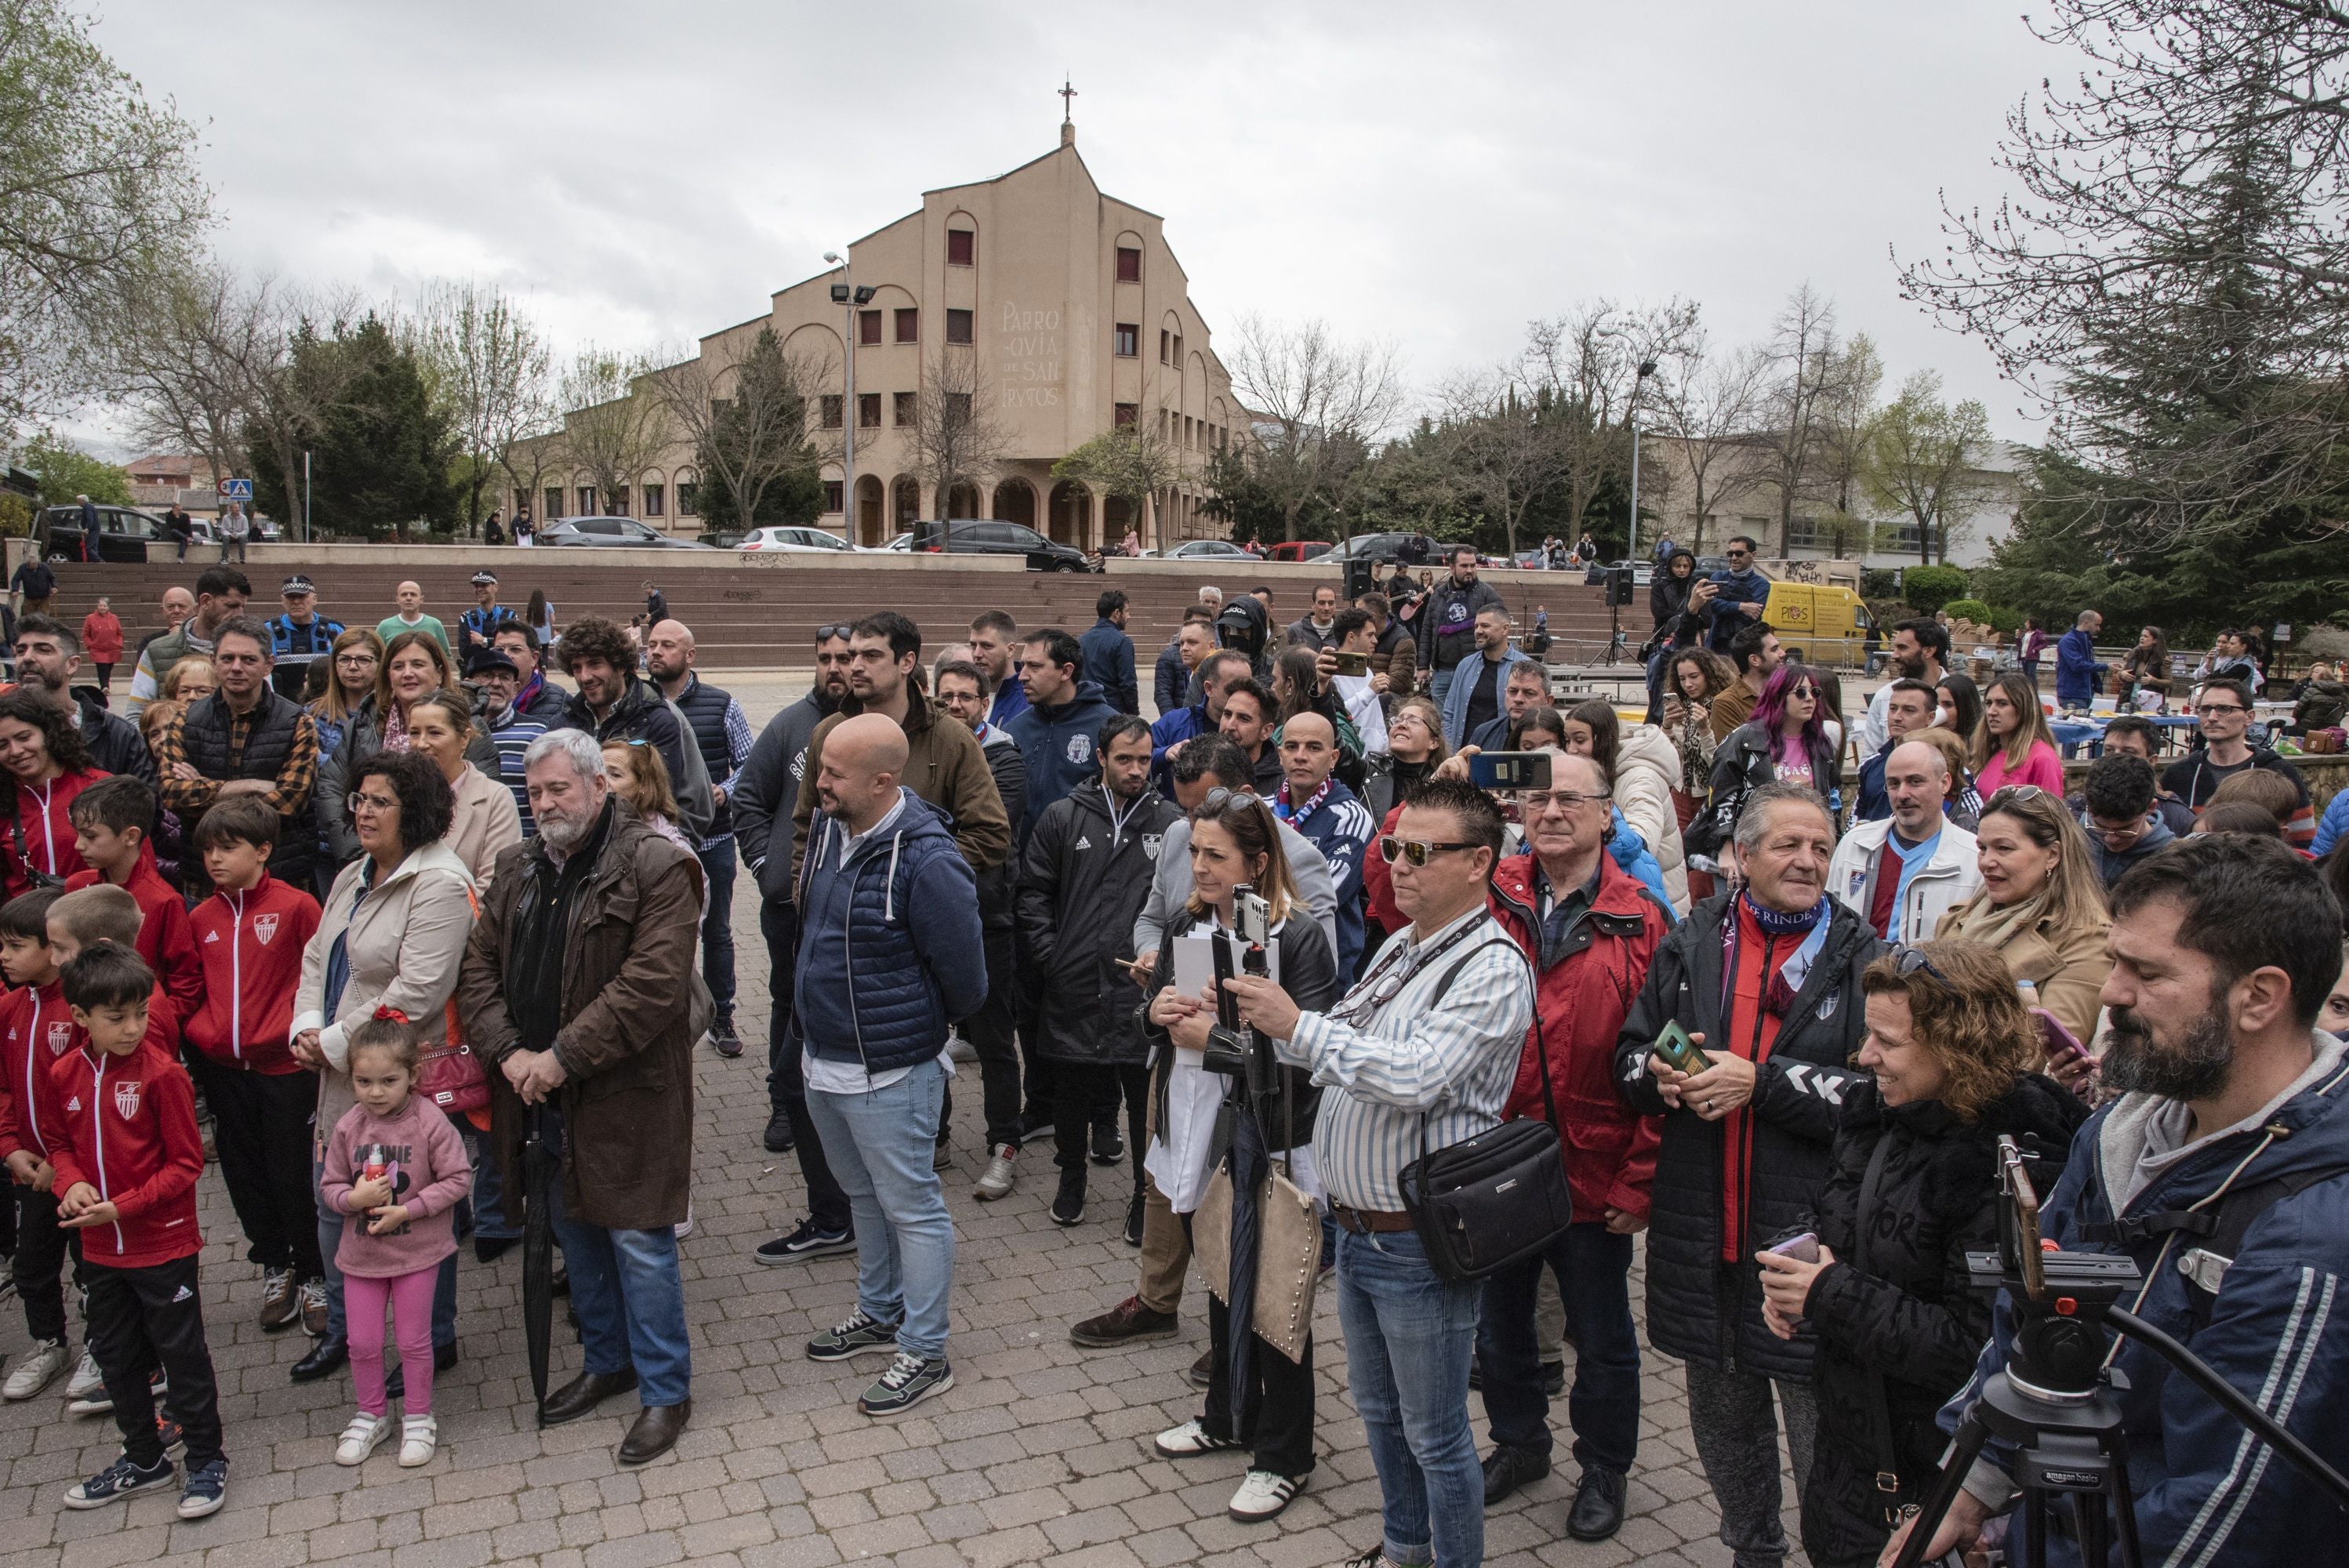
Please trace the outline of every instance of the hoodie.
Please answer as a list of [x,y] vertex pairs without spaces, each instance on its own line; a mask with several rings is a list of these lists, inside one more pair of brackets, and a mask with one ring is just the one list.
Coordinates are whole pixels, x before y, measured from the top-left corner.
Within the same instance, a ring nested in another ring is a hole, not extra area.
[[2108,848],[2101,836],[2086,820],[2084,814],[2082,819],[2095,869],[2104,886],[2108,890],[2129,870],[2177,841],[2177,836],[2167,823],[2157,815],[2149,829],[2127,849],[2116,851]]
[[48,1093],[61,1121],[61,1136],[51,1155],[57,1171],[52,1190],[60,1195],[85,1182],[118,1209],[116,1222],[80,1230],[84,1258],[92,1264],[123,1269],[147,1267],[194,1254],[202,1249],[194,1189],[204,1162],[191,1081],[171,1053],[177,1022],[159,986],[150,1000],[149,1033],[129,1056],[116,1057],[89,1050],[86,1034],[77,1028],[77,1047],[51,1063]]
[[290,1055],[289,1039],[305,948],[321,923],[320,905],[306,893],[265,873],[251,890],[218,890],[190,914],[202,972],[202,1006],[186,1021],[187,1042],[214,1062],[277,1077],[305,1070]]
[[1047,807],[1067,797],[1081,783],[1099,775],[1094,745],[1102,725],[1119,715],[1095,682],[1081,681],[1068,702],[1048,706],[1033,705],[1003,727],[1019,748],[1025,769],[1026,795],[1021,832],[1024,841]]

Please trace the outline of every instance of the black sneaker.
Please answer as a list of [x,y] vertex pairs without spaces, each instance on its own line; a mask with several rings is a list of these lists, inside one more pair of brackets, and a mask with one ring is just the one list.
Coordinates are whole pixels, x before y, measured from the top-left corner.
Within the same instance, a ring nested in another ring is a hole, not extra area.
[[849,1318],[808,1340],[805,1352],[810,1359],[823,1361],[846,1360],[864,1354],[895,1351],[896,1325],[880,1323],[859,1308]]
[[860,1397],[857,1408],[870,1417],[890,1417],[903,1413],[933,1395],[945,1392],[953,1387],[953,1377],[947,1362],[943,1357],[923,1357],[901,1350],[881,1378]]
[[793,1231],[760,1245],[754,1252],[754,1259],[758,1264],[774,1265],[854,1249],[855,1243],[853,1229],[831,1231],[821,1228],[812,1219],[802,1222]]
[[167,1486],[177,1478],[176,1467],[167,1455],[150,1469],[141,1469],[126,1457],[119,1459],[103,1470],[68,1489],[62,1500],[66,1508],[83,1511],[107,1506],[139,1491]]
[[1050,1217],[1055,1223],[1066,1227],[1075,1226],[1083,1221],[1086,1191],[1086,1177],[1082,1168],[1061,1171],[1058,1191],[1050,1207]]
[[768,1152],[780,1154],[791,1151],[795,1146],[795,1136],[787,1112],[779,1109],[772,1111],[762,1136],[762,1146]]
[[1095,1125],[1091,1130],[1092,1162],[1104,1166],[1113,1165],[1124,1157],[1125,1146],[1121,1132],[1113,1122]]
[[1145,1215],[1144,1195],[1141,1191],[1135,1191],[1130,1201],[1123,1233],[1125,1243],[1131,1247],[1139,1248],[1143,1243]]
[[709,1035],[712,1047],[720,1057],[738,1058],[743,1055],[744,1046],[730,1019],[713,1024]]

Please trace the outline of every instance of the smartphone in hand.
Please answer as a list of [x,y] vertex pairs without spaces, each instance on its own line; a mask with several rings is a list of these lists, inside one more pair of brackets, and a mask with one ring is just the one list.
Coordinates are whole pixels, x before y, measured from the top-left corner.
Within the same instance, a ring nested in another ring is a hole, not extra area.
[[1815,1232],[1806,1232],[1785,1239],[1761,1250],[1766,1253],[1790,1258],[1807,1264],[1816,1264],[1820,1260],[1819,1239]]
[[1663,1060],[1676,1070],[1692,1076],[1705,1070],[1713,1064],[1676,1020],[1668,1020],[1651,1047],[1652,1054]]

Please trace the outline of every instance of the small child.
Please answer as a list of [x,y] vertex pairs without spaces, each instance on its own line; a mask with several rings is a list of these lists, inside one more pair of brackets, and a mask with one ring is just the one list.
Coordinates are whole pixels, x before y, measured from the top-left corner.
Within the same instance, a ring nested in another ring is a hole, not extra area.
[[[11,1370],[0,1394],[12,1402],[38,1396],[70,1362],[61,1274],[70,1254],[78,1284],[83,1277],[78,1235],[58,1223],[53,1154],[60,1114],[47,1095],[49,1065],[74,1047],[74,1030],[46,931],[47,913],[59,893],[46,888],[19,895],[0,908],[0,972],[13,988],[0,1003],[0,1072],[5,1072],[9,1112],[0,1122],[0,1155],[11,1174],[17,1241],[9,1269],[24,1309],[31,1346]],[[70,1398],[85,1398],[103,1387],[94,1358],[86,1354],[67,1391]]]
[[312,1122],[317,1098],[317,1078],[292,1057],[287,1040],[306,946],[320,923],[319,905],[305,892],[269,876],[266,867],[281,827],[279,813],[256,795],[223,799],[202,816],[192,838],[215,892],[192,912],[193,950],[201,962],[202,1005],[185,1023],[189,1062],[213,1114],[215,1154],[253,1260],[264,1270],[259,1325],[272,1334],[300,1323],[314,1336],[327,1331],[329,1308],[312,1181]]
[[325,1203],[350,1215],[372,1215],[370,1223],[346,1222],[336,1259],[344,1278],[350,1358],[359,1407],[335,1450],[337,1464],[357,1467],[390,1436],[384,1368],[385,1309],[389,1305],[405,1380],[400,1466],[429,1464],[437,1446],[437,1425],[430,1412],[433,1359],[430,1315],[440,1264],[456,1252],[451,1211],[471,1187],[471,1169],[462,1140],[447,1116],[414,1092],[419,1070],[419,1032],[398,1013],[382,1009],[350,1032],[347,1059],[357,1102],[337,1122],[327,1143],[321,1192]]
[[224,1503],[226,1472],[213,1368],[202,1327],[198,1258],[202,1246],[194,1190],[203,1161],[191,1082],[171,1052],[150,1032],[150,1003],[160,995],[154,975],[128,944],[101,940],[82,949],[62,965],[63,993],[84,1043],[51,1064],[49,1092],[62,1112],[55,1164],[60,1221],[80,1231],[88,1274],[87,1327],[125,1444],[121,1458],[64,1493],[66,1507],[87,1511],[172,1481],[175,1472],[157,1421],[149,1375],[158,1364],[169,1381],[165,1408],[184,1434],[187,1472],[177,1515],[189,1521],[214,1514]]
[[186,903],[158,870],[152,841],[159,801],[154,788],[134,776],[114,776],[90,785],[73,799],[67,812],[75,833],[75,849],[87,868],[66,880],[67,892],[102,884],[122,888],[133,897],[142,916],[137,953],[159,975],[179,1017],[187,1018],[202,1002],[203,983]]

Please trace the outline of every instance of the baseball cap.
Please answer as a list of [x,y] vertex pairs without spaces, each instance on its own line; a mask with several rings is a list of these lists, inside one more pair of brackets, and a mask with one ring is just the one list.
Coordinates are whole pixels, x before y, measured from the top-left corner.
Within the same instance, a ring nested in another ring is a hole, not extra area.
[[501,670],[519,677],[519,667],[508,654],[491,646],[483,645],[476,648],[467,661],[465,675],[470,677],[477,677],[494,670]]
[[281,596],[288,595],[316,593],[315,586],[305,575],[296,573],[285,578],[281,587]]

